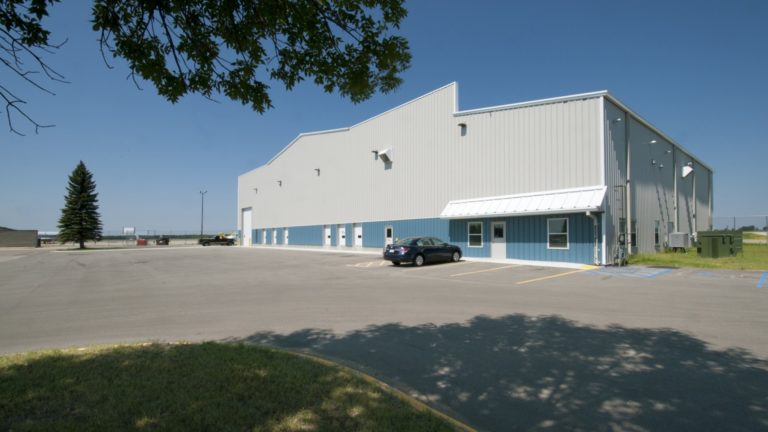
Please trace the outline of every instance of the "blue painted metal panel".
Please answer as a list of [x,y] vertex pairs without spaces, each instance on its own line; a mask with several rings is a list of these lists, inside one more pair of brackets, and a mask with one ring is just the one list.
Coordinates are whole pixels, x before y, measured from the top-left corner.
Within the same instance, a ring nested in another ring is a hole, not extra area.
[[283,234],[284,229],[282,228],[276,228],[275,230],[277,233],[275,240],[276,240],[275,244],[283,244],[284,236],[284,232]]
[[[445,220],[436,218],[408,220],[369,222],[363,223],[363,247],[384,247],[385,227],[392,226],[395,238],[399,239],[411,236],[431,236],[440,238],[461,247],[464,255],[468,257],[490,257],[491,221],[506,220],[507,232],[507,257],[513,259],[562,262],[593,263],[593,227],[592,220],[582,213],[559,216],[526,216],[490,219],[466,220]],[[547,219],[555,217],[567,217],[569,225],[569,248],[565,250],[547,248]],[[322,246],[324,233],[322,225],[289,227],[291,244]],[[482,222],[482,247],[468,247],[468,222]],[[345,224],[347,234],[346,239],[346,246],[354,246],[354,229],[352,224]],[[331,225],[331,245],[335,247],[338,243],[338,229],[340,225]],[[262,242],[260,229],[254,229],[253,234],[254,244]],[[267,229],[267,243],[271,245],[273,229]],[[282,229],[278,228],[277,244],[281,244],[283,239]]]
[[266,230],[267,238],[266,244],[270,245],[272,244],[273,234],[273,228],[271,228]]
[[[495,220],[505,220],[507,224],[507,257],[513,259],[562,262],[571,262],[593,264],[593,227],[591,219],[582,214],[571,214],[569,215],[527,216],[505,218]],[[563,218],[568,218],[568,230],[569,240],[568,249],[548,249],[547,220],[551,218]]]
[[258,235],[258,230],[254,229],[252,229],[251,232],[251,245],[253,245],[257,243]]
[[289,243],[296,245],[305,245],[322,246],[323,242],[323,225],[311,225],[311,226],[289,227]]
[[345,236],[346,234],[345,242],[345,246],[350,247],[354,246],[354,239],[353,224],[345,224]]
[[393,234],[395,239],[400,239],[413,236],[428,236],[437,237],[449,242],[449,222],[446,220],[435,218],[423,219],[371,222],[363,223],[363,247],[384,247],[385,237],[385,228],[390,225],[393,229]]
[[[450,230],[449,242],[459,246],[462,250],[464,256],[471,257],[490,257],[490,247],[489,243],[490,233],[489,224],[488,220],[479,219],[477,220],[451,220],[449,228]],[[468,226],[470,222],[482,222],[482,247],[469,247]]]

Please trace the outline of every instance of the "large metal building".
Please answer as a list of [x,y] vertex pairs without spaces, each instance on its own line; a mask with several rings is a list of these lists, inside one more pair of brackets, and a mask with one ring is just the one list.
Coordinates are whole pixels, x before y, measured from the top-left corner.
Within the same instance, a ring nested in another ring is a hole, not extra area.
[[452,83],[348,128],[301,134],[266,164],[238,177],[238,221],[244,245],[309,245],[335,248],[364,247],[380,248],[398,238],[417,235],[440,237],[461,247],[465,256],[530,261],[612,265],[625,253],[658,251],[665,246],[673,232],[695,234],[697,229],[709,229],[712,224],[712,169],[605,91],[463,111],[458,111],[458,85]]

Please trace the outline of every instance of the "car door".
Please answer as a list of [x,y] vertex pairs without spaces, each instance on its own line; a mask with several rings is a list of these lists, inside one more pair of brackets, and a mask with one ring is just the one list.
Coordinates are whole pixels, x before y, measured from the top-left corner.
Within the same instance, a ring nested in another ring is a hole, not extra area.
[[437,252],[433,243],[431,239],[427,237],[419,239],[418,244],[421,246],[424,257],[426,262],[433,262],[439,259]]
[[449,245],[442,240],[437,238],[431,238],[435,248],[436,258],[442,261],[447,261],[451,259],[452,251]]

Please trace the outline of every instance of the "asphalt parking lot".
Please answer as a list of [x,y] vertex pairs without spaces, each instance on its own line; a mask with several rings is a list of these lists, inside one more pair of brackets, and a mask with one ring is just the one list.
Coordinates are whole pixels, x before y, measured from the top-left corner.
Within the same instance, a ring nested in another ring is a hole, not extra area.
[[347,363],[383,379],[483,430],[537,429],[628,430],[755,430],[768,428],[768,287],[763,287],[765,272],[682,270],[637,267],[567,269],[478,262],[395,267],[373,255],[306,252],[259,248],[182,248],[78,251],[0,250],[0,354],[75,345],[153,340],[231,340],[267,344],[311,352]]

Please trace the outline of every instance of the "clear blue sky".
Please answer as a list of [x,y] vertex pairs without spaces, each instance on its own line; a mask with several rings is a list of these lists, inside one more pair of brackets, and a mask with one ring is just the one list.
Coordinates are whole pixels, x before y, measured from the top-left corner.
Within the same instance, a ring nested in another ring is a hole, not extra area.
[[140,92],[127,77],[128,69],[119,61],[110,61],[116,68],[109,70],[100,56],[97,35],[89,25],[89,1],[70,1],[54,6],[48,24],[55,40],[70,40],[49,62],[72,83],[49,85],[58,95],[46,95],[16,82],[4,68],[0,80],[28,99],[28,112],[40,122],[57,124],[37,134],[19,119],[17,124],[28,136],[18,137],[0,128],[0,226],[54,231],[64,199],[67,176],[82,158],[95,177],[104,229],[112,232],[133,225],[139,230],[199,230],[200,190],[206,188],[206,231],[236,230],[236,176],[263,164],[301,132],[349,126],[455,80],[460,84],[460,110],[606,89],[715,169],[715,216],[767,214],[768,208],[768,2],[763,0],[683,1],[551,0],[531,1],[408,1],[409,14],[400,32],[410,41],[413,56],[412,67],[403,76],[405,83],[393,94],[376,96],[358,106],[334,94],[326,94],[309,83],[288,92],[278,85],[271,89],[275,108],[262,116],[223,98],[217,104],[195,95],[173,105],[157,95],[149,83]]

